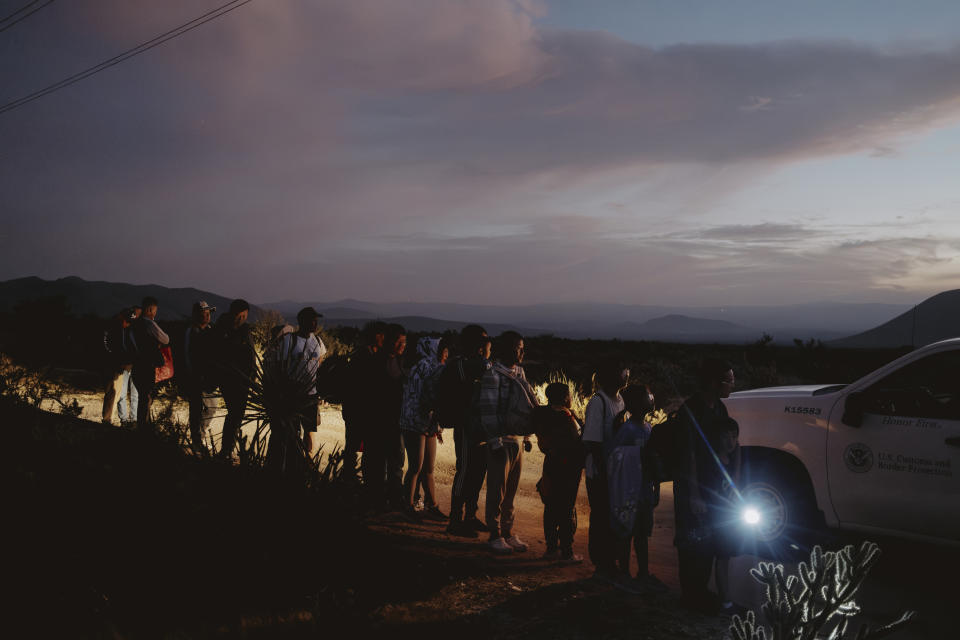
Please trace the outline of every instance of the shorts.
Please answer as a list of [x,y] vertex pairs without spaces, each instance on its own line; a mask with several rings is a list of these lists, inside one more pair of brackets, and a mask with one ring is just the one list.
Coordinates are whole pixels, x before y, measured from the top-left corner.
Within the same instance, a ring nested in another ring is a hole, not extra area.
[[310,407],[305,407],[303,413],[300,418],[300,426],[305,433],[312,433],[317,432],[319,424],[321,423],[320,412],[320,401],[317,399],[312,401]]

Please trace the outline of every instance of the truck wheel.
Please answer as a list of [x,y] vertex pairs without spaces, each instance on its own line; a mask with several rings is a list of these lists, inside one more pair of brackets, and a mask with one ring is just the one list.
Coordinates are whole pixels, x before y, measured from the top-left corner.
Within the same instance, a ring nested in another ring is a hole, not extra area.
[[765,465],[750,469],[746,484],[740,492],[744,499],[743,508],[753,508],[760,521],[746,527],[748,544],[743,550],[758,556],[784,560],[807,557],[810,549],[817,542],[818,535],[823,529],[808,480],[799,473],[791,473]]

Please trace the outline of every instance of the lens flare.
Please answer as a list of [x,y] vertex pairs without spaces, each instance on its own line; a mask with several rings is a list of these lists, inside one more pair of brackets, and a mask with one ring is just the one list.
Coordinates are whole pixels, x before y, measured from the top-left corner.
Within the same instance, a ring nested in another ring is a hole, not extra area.
[[759,523],[761,519],[761,515],[758,509],[754,507],[746,507],[742,513],[742,517],[745,522],[750,525],[755,525]]

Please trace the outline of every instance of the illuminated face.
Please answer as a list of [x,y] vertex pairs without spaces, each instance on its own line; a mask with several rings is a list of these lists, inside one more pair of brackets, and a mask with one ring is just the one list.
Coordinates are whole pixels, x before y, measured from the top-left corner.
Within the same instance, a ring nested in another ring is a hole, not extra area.
[[722,378],[718,380],[719,396],[721,398],[727,398],[733,390],[735,385],[735,379],[733,370],[731,369],[726,372]]
[[247,320],[249,314],[248,310],[243,310],[235,315],[234,322],[234,326],[238,328],[244,324]]
[[735,450],[738,442],[738,431],[728,430],[721,435],[719,444],[723,454],[728,455],[732,454]]
[[483,358],[489,360],[492,354],[492,344],[490,341],[486,341],[480,350],[479,353]]
[[405,350],[407,338],[406,335],[400,335],[397,339],[393,346],[393,353],[395,356],[399,356],[403,354]]
[[439,352],[438,356],[438,360],[441,364],[445,364],[449,357],[449,349],[445,347]]
[[206,325],[210,323],[211,319],[211,313],[209,309],[203,309],[200,315],[201,325]]
[[515,343],[513,352],[516,364],[522,363],[524,356],[524,343],[522,339]]
[[151,305],[143,309],[142,315],[147,318],[151,319],[155,318],[158,311],[157,305]]

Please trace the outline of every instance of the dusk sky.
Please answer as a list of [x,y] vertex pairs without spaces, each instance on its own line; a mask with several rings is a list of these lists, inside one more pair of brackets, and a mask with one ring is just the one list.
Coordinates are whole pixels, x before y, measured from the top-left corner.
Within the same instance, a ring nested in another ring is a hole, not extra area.
[[[82,81],[0,115],[0,280],[30,275],[192,286],[257,302],[346,298],[515,304],[557,301],[596,301],[670,305],[773,304],[819,301],[914,303],[960,283],[960,2],[945,1],[597,0],[255,0],[210,23]],[[227,0],[72,0],[53,3],[0,33],[0,103],[6,104],[139,45],[222,4]],[[28,0],[0,0],[0,19],[26,4]]]

